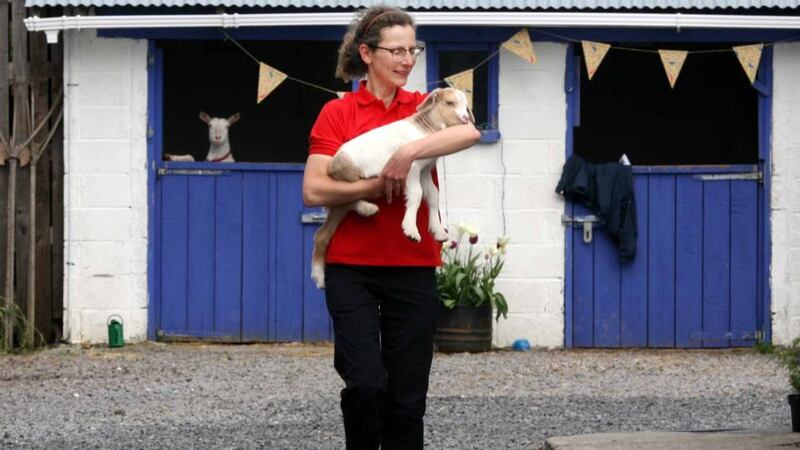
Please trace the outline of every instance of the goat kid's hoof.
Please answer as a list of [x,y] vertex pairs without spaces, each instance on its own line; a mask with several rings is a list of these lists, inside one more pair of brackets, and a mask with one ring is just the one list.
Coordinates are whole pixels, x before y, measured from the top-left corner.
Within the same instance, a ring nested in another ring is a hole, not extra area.
[[419,232],[416,227],[411,228],[409,227],[403,227],[404,231],[404,233],[407,237],[413,241],[418,243],[421,242],[421,236]]
[[449,240],[449,236],[447,232],[444,230],[439,230],[441,231],[436,231],[432,232],[435,240],[441,243],[445,242]]

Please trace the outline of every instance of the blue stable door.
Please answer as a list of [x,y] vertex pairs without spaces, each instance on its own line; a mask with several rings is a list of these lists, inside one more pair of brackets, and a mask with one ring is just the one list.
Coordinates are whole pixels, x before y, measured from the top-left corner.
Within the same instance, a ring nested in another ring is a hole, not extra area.
[[[585,347],[716,348],[750,346],[757,340],[770,341],[768,268],[769,252],[769,173],[763,169],[770,167],[771,51],[764,51],[755,88],[758,92],[758,160],[757,164],[692,166],[637,166],[633,168],[638,230],[637,253],[634,261],[620,262],[617,249],[599,223],[583,224],[590,212],[581,206],[567,202],[565,210],[566,240],[565,324],[565,347]],[[580,123],[580,60],[569,51],[566,83],[568,110],[567,157],[573,153],[572,128]]]
[[[571,302],[571,337],[573,347],[650,347],[663,348],[730,347],[751,345],[763,329],[763,301],[759,244],[763,233],[760,218],[762,185],[758,165],[724,167],[662,168],[635,168],[634,177],[638,229],[637,254],[633,261],[620,263],[617,249],[602,227],[596,225],[589,236],[582,226],[570,228],[571,254],[570,280]],[[591,214],[578,205],[570,205],[572,216],[579,218]]]
[[317,226],[313,221],[301,220],[310,213],[303,208],[301,191],[303,166],[299,164],[261,164],[161,163],[156,183],[157,275],[157,298],[156,338],[162,340],[204,340],[234,342],[325,341],[333,339],[323,293],[314,286],[309,276],[312,239]]

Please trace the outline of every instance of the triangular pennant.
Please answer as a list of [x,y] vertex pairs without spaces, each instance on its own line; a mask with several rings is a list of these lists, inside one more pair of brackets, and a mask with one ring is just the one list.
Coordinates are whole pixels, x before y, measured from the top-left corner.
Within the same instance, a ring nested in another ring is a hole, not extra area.
[[688,54],[688,51],[674,50],[658,50],[660,56],[671,86],[673,89],[676,82],[686,58]]
[[611,47],[610,44],[588,41],[581,41],[589,80],[591,80],[597,69],[605,56]]
[[287,78],[287,75],[263,63],[259,63],[260,67],[259,72],[259,78],[257,99],[257,103],[260,103],[265,98],[279,85]]
[[763,44],[753,44],[755,45],[735,46],[732,48],[736,54],[739,61],[746,73],[751,83],[754,83],[756,77],[762,51],[763,47]]
[[470,69],[445,78],[445,82],[451,87],[462,90],[466,95],[469,108],[472,109],[473,99],[473,69]]
[[518,32],[502,44],[503,47],[524,59],[532,64],[535,64],[537,60],[534,50],[527,28],[523,28]]
[[339,99],[343,99],[345,95],[348,92],[338,91],[337,90],[336,94]]

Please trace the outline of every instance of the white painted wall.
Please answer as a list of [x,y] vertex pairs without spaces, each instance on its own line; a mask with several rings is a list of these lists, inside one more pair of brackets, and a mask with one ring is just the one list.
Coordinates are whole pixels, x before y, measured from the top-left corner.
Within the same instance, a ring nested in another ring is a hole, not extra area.
[[133,341],[146,339],[147,311],[147,177],[146,169],[147,41],[96,38],[94,31],[65,32],[65,181],[65,265],[64,334],[70,342],[107,342],[106,320],[110,314],[120,314],[124,320],[125,340]]
[[500,51],[499,92],[499,121],[501,140],[493,144],[479,144],[468,150],[444,158],[439,164],[439,172],[445,174],[441,184],[444,216],[451,225],[461,222],[473,224],[482,230],[479,243],[492,244],[504,233],[512,238],[507,254],[505,268],[497,284],[498,290],[504,293],[509,304],[508,318],[495,324],[494,345],[509,346],[515,339],[524,338],[536,347],[562,347],[564,342],[564,302],[565,254],[564,231],[560,222],[565,202],[554,191],[565,160],[566,104],[564,84],[567,45],[552,43],[536,43],[537,64],[533,65],[504,50]]
[[771,206],[772,240],[771,287],[772,292],[773,342],[777,344],[787,344],[800,335],[800,132],[800,65],[800,43],[781,43],[774,46],[774,67],[772,149],[773,154]]

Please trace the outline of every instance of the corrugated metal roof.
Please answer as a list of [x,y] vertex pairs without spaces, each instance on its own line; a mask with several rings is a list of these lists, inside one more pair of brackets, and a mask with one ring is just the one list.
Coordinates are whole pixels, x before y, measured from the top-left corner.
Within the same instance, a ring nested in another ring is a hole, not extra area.
[[648,9],[713,9],[796,8],[800,7],[800,0],[404,0],[390,1],[368,0],[26,0],[26,7],[53,6],[154,6],[172,7],[195,6],[310,8],[333,8],[354,9],[372,6],[374,4],[387,3],[400,7],[415,10],[446,9],[461,10],[539,10],[568,9],[591,10]]

